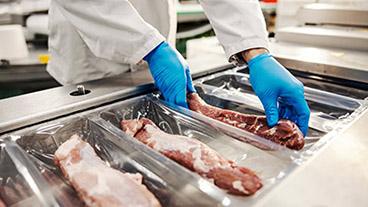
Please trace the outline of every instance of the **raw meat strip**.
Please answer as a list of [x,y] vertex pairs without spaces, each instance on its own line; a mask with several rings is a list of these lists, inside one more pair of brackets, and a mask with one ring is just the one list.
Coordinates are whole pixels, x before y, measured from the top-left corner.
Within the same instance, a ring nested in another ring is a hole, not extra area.
[[250,132],[274,142],[278,144],[283,145],[291,149],[298,150],[302,149],[304,146],[304,138],[302,133],[299,129],[296,124],[288,120],[282,119],[279,121],[277,125],[271,128],[267,126],[267,121],[265,116],[260,116],[244,114],[234,111],[221,109],[207,104],[199,95],[195,93],[190,93],[187,97],[189,108],[194,111],[202,114],[206,116],[220,121],[246,131]]
[[262,187],[261,181],[254,172],[244,167],[240,167],[231,161],[226,159],[210,148],[197,140],[189,138],[184,136],[167,134],[159,129],[151,120],[144,118],[137,120],[121,120],[121,126],[124,131],[150,147],[158,151],[169,158],[204,177],[214,180],[215,185],[226,190],[230,193],[240,195],[250,195],[255,193],[258,189]]
[[115,169],[108,167],[96,154],[93,148],[88,143],[81,140],[79,136],[73,135],[71,138],[60,146],[55,153],[54,161],[60,167],[63,173],[77,191],[81,199],[85,202],[87,206],[94,207],[103,207],[107,206],[112,207],[134,207],[138,206],[143,207],[159,207],[161,206],[159,202],[155,197],[142,183],[142,176],[139,174],[135,174],[123,173]]

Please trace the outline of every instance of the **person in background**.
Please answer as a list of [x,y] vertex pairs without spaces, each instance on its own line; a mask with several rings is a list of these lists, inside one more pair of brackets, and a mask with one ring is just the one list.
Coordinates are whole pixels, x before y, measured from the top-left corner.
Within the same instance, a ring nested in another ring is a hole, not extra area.
[[[189,67],[185,60],[174,47],[176,27],[176,20],[175,3],[171,0],[52,0],[49,12],[49,47],[51,58],[47,70],[61,84],[74,84],[120,74],[127,71],[143,61],[147,62],[156,86],[167,101],[187,108],[186,93],[196,92],[193,86]],[[307,133],[310,111],[304,96],[304,86],[269,54],[267,32],[263,15],[258,0],[199,0],[211,23],[228,59],[239,64],[248,64],[250,72],[250,81],[255,92],[263,104],[269,126],[275,126],[280,118],[284,118],[294,121],[305,135]]]

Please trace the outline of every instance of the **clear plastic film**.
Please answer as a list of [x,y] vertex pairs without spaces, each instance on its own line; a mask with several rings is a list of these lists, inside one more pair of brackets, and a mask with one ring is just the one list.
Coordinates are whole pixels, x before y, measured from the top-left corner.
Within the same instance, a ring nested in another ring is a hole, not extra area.
[[[227,194],[223,190],[224,196],[219,200],[227,201],[235,206],[236,203],[243,204],[254,202],[265,194],[273,185],[283,178],[288,172],[294,168],[297,164],[294,160],[296,155],[292,151],[273,143],[262,142],[264,138],[260,141],[264,145],[270,148],[274,147],[279,150],[275,151],[263,150],[252,145],[232,138],[219,130],[208,124],[213,121],[209,118],[203,117],[206,121],[204,122],[186,111],[180,111],[181,109],[164,102],[152,95],[136,98],[118,103],[100,111],[100,117],[106,121],[111,127],[110,131],[119,131],[125,139],[131,139],[135,141],[133,137],[127,136],[120,128],[120,124],[121,120],[139,119],[144,117],[150,119],[164,131],[170,134],[182,135],[188,137],[199,140],[219,153],[226,158],[235,161],[239,166],[243,166],[254,170],[261,179],[264,186],[261,190],[251,197],[246,197],[234,196]],[[232,133],[240,133],[244,136],[244,131],[240,130]],[[211,188],[219,190],[214,184]],[[195,175],[197,174],[187,170],[188,173]],[[177,165],[177,167],[185,169],[184,167]],[[148,150],[155,151],[145,146]],[[223,127],[229,127],[224,124]],[[258,139],[255,135],[254,139]]]
[[28,156],[26,152],[22,149],[9,137],[2,141],[0,156],[0,167],[1,165],[0,174],[0,197],[3,203],[7,206],[46,206],[44,207],[53,206],[82,206],[82,203],[77,199],[73,190],[63,182],[63,180],[56,175],[53,171],[45,166],[36,159]]
[[[51,197],[44,193],[39,196],[42,199],[54,198],[58,205],[44,205],[47,206],[83,206],[76,193],[70,186],[62,174],[59,168],[53,163],[53,154],[59,146],[73,135],[78,135],[92,146],[100,158],[105,161],[107,165],[123,172],[135,173],[139,173],[143,175],[143,183],[158,199],[163,206],[222,206],[223,200],[230,199],[223,192],[213,187],[213,184],[180,168],[170,160],[149,150],[146,146],[138,144],[130,139],[119,138],[115,135],[113,129],[107,130],[111,127],[104,122],[96,120],[92,121],[86,118],[75,117],[69,118],[61,122],[57,121],[49,123],[35,129],[29,129],[18,134],[12,138],[17,141],[12,143],[23,151],[29,152],[24,154],[25,159],[30,160],[34,160],[39,165],[38,169],[33,169],[36,174],[41,174],[46,170],[50,173],[42,177],[48,184],[42,187],[46,193],[55,188],[64,190],[63,194],[53,192]],[[43,183],[32,175],[26,179],[26,183]],[[19,197],[16,199],[19,203],[24,201],[23,197]],[[65,194],[71,197],[69,200],[65,200]],[[70,205],[70,200],[75,202]],[[25,169],[31,169],[28,165]],[[6,194],[4,197],[9,198]]]
[[[346,91],[339,92],[340,86],[336,86],[330,83],[325,84],[322,80],[318,85],[315,80],[312,84],[303,79],[308,84],[305,87],[305,96],[311,110],[311,115],[308,133],[305,138],[306,144],[304,148],[301,152],[308,151],[320,140],[326,137],[330,137],[334,133],[348,123],[368,105],[367,100],[356,98],[368,96],[368,93],[357,89],[351,89],[350,93],[352,97],[341,94],[346,94]],[[243,69],[241,70],[232,70],[223,72],[195,81],[198,93],[207,103],[222,108],[237,111],[243,113],[263,115],[264,111],[261,102],[254,93],[248,80],[249,75],[243,73],[247,71]],[[320,90],[328,87],[329,91]],[[318,86],[316,90],[310,86]],[[325,142],[318,142],[318,146]]]

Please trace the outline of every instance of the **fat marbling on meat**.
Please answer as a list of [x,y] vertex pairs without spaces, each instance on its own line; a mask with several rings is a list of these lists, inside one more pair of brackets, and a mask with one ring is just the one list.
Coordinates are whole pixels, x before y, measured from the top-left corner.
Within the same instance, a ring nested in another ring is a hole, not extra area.
[[144,118],[137,120],[121,120],[121,126],[124,131],[146,145],[191,170],[206,178],[213,179],[215,185],[226,190],[230,193],[240,195],[251,195],[261,188],[262,184],[260,179],[254,172],[247,168],[238,166],[233,162],[224,158],[215,151],[206,145],[195,139],[183,136],[167,134],[158,128],[151,120]]
[[202,114],[206,116],[241,129],[255,134],[259,136],[267,139],[278,144],[283,145],[291,149],[298,150],[302,149],[304,145],[304,138],[302,133],[296,124],[288,120],[283,119],[279,120],[278,124],[272,128],[268,127],[266,117],[264,116],[260,116],[245,114],[212,106],[208,104],[196,93],[192,93],[187,96],[188,105],[190,109],[194,111]]
[[62,144],[57,150],[54,157],[55,162],[61,169],[65,177],[67,178],[78,193],[81,199],[90,207],[103,207],[107,206],[112,207],[134,207],[138,206],[143,207],[159,207],[161,206],[159,202],[155,197],[142,183],[142,174],[131,174],[121,172],[106,165],[96,154],[93,148],[88,143],[84,141],[77,135],[73,135],[70,139]]

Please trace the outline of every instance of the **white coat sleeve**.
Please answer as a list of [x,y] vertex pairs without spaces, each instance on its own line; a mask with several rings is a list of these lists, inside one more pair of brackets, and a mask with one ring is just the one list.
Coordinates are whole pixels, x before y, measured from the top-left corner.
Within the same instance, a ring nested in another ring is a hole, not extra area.
[[215,31],[216,35],[224,49],[228,60],[233,55],[248,49],[255,48],[268,48],[268,43],[266,25],[258,0],[200,0],[201,4]]
[[54,0],[59,7],[61,12],[70,23],[74,26],[93,54],[98,57],[120,63],[137,64],[147,54],[165,39],[157,30],[147,23],[142,18],[128,0]]

